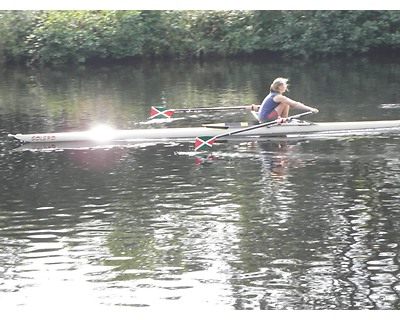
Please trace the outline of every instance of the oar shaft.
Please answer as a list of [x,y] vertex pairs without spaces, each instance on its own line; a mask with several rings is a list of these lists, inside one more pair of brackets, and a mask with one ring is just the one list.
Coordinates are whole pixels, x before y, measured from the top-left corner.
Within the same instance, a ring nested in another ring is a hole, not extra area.
[[173,109],[165,107],[151,107],[150,118],[149,116],[150,119],[163,118],[171,118],[174,113],[177,112],[199,112],[216,111],[240,109],[254,110],[258,110],[259,106],[257,105],[253,105],[249,106],[241,106],[221,107],[201,108],[179,109]]
[[[227,110],[242,109],[246,109],[253,110],[251,107],[253,106],[231,106],[229,107],[214,107],[198,108],[180,109],[171,109],[175,112],[192,112],[211,111]],[[254,105],[254,110],[257,110],[259,106]]]

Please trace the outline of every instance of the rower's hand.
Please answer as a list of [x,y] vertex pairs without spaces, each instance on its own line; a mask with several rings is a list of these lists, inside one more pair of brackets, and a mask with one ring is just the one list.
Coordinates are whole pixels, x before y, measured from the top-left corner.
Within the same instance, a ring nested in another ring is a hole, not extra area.
[[287,118],[278,117],[276,120],[276,123],[279,125],[283,123],[286,123],[287,122]]
[[310,111],[314,113],[319,113],[319,109],[315,108],[311,108],[311,110]]
[[250,106],[248,106],[244,109],[255,111],[258,111],[259,107],[259,105],[254,105],[254,104]]

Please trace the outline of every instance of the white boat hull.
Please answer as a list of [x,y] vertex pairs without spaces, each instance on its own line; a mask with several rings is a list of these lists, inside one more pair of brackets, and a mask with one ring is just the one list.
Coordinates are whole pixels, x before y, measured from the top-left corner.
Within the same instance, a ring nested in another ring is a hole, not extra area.
[[[43,133],[31,134],[10,134],[9,136],[24,142],[38,143],[61,142],[84,141],[119,141],[136,140],[140,141],[151,140],[167,140],[194,139],[199,136],[214,136],[235,131],[241,128],[217,129],[219,128],[195,127],[189,127],[187,128],[168,128],[146,129],[120,130],[103,129],[99,131],[95,130],[76,132]],[[259,128],[228,136],[223,139],[230,139],[230,137],[242,137],[259,136],[266,137],[283,136],[297,134],[309,134],[330,132],[362,130],[393,129],[400,129],[400,120],[391,120],[387,121],[366,121],[344,122],[327,122],[313,123],[309,122],[289,123]]]

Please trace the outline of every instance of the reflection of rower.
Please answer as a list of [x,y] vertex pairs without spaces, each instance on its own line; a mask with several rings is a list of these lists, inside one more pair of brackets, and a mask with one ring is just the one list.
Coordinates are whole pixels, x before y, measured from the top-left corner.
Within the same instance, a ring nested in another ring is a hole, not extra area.
[[271,172],[275,177],[278,176],[282,177],[286,174],[289,169],[294,168],[298,169],[304,167],[310,163],[310,161],[306,160],[302,157],[295,156],[299,151],[302,139],[294,139],[291,144],[289,138],[281,138],[279,139],[259,140],[257,144],[260,151],[262,166],[262,171],[265,175],[267,172]]
[[259,148],[263,151],[261,158],[262,166],[262,170],[264,174],[270,171],[273,175],[280,176],[284,176],[289,166],[288,159],[286,153],[290,148],[288,145],[287,140],[282,139],[280,140],[259,141],[258,144]]

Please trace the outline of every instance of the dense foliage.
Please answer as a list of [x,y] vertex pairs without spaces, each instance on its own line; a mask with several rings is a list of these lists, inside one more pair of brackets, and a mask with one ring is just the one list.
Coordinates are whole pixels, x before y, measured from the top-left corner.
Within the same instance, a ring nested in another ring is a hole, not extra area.
[[13,62],[23,62],[29,64],[51,64],[82,63],[93,60],[104,59],[123,59],[135,57],[170,57],[177,58],[219,56],[232,56],[265,52],[279,54],[289,57],[308,57],[338,55],[350,55],[382,50],[400,50],[400,11],[394,11],[0,11],[0,61],[4,63]]

